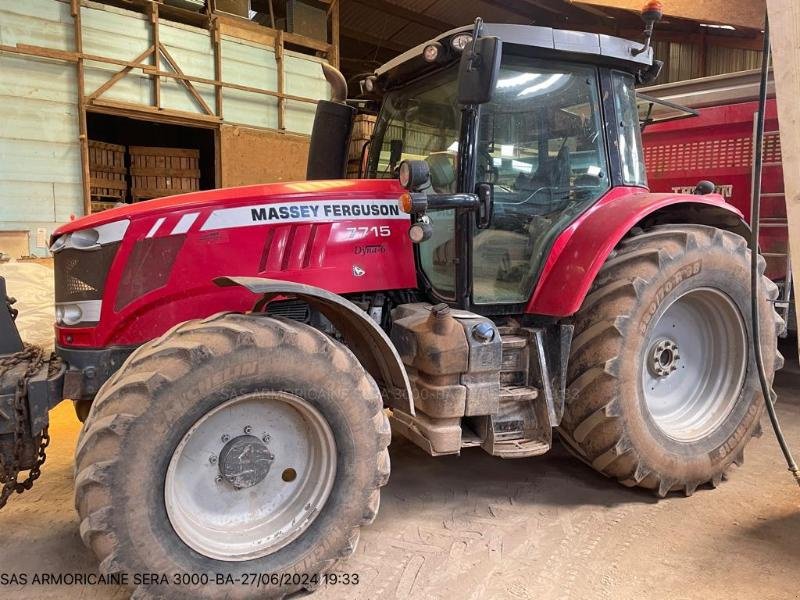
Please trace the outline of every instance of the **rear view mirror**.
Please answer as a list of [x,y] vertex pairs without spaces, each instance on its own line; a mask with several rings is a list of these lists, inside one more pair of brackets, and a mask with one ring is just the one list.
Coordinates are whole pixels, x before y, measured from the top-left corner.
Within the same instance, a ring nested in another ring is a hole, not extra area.
[[458,102],[463,105],[486,103],[490,100],[494,89],[499,71],[502,51],[502,42],[496,37],[479,37],[466,47],[462,55],[459,70],[458,93]]

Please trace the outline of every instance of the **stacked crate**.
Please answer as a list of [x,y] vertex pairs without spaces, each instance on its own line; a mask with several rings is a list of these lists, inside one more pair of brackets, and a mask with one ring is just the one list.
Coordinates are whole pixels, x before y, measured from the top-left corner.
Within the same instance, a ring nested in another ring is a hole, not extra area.
[[115,206],[117,203],[126,201],[127,189],[125,158],[125,146],[90,140],[88,144],[89,153],[90,193],[93,213]]
[[131,195],[134,202],[143,200],[200,190],[199,149],[189,149],[130,146],[129,150],[131,162],[130,170],[132,183]]
[[355,117],[348,154],[347,178],[357,178],[364,144],[371,138],[376,121],[376,117],[372,115],[360,114]]

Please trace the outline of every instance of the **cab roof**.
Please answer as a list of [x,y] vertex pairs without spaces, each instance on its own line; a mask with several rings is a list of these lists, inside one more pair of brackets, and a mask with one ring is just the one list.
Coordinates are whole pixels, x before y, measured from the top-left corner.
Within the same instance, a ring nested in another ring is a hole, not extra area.
[[[606,59],[606,62],[626,67],[631,70],[637,70],[649,67],[653,62],[653,51],[652,46],[635,56],[631,51],[643,49],[642,43],[603,34],[565,30],[537,26],[510,24],[484,23],[481,35],[498,37],[503,43],[526,47],[539,48],[546,51],[563,53],[574,58],[596,61]],[[470,33],[474,30],[472,24],[450,30],[403,53],[376,69],[375,76],[382,80],[391,79],[412,67],[426,68],[422,57],[424,48],[432,43],[437,42],[448,49],[450,38],[460,33]]]

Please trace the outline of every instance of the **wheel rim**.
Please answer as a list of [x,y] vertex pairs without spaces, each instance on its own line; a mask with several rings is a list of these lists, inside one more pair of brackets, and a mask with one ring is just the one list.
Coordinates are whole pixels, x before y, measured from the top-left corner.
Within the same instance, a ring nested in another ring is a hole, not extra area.
[[174,452],[168,467],[165,483],[165,499],[167,514],[176,533],[192,549],[210,558],[228,561],[245,561],[270,554],[290,543],[305,531],[319,514],[332,489],[336,472],[336,446],[330,426],[318,410],[302,398],[284,392],[264,392],[244,395],[228,400],[200,418],[183,437]]
[[681,442],[691,442],[706,437],[720,425],[733,409],[744,381],[747,357],[746,330],[740,311],[727,295],[716,289],[698,288],[682,295],[673,301],[651,327],[646,341],[642,372],[642,384],[646,408],[655,423],[667,436]]

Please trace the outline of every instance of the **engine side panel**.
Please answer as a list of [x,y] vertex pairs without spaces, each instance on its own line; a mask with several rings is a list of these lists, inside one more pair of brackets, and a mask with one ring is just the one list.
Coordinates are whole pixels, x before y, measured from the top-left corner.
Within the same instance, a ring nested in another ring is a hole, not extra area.
[[[253,307],[253,295],[241,287],[219,288],[212,281],[221,276],[250,276],[298,282],[341,294],[417,287],[412,245],[407,235],[409,217],[398,210],[397,199],[404,190],[394,181],[361,181],[351,180],[253,186],[178,196],[109,211],[74,222],[58,230],[53,237],[125,219],[130,222],[104,282],[99,319],[91,326],[55,326],[59,346],[94,348],[137,345],[158,336],[177,323],[223,311],[245,311]],[[92,261],[93,249],[80,252],[81,260]],[[56,269],[67,268],[56,253]]]

